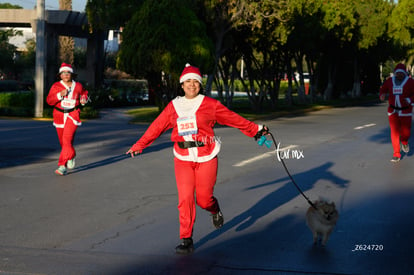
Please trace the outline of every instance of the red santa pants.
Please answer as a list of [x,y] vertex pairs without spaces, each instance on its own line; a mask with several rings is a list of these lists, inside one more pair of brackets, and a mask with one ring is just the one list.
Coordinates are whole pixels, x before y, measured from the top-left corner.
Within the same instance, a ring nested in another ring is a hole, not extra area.
[[401,157],[400,148],[400,142],[405,145],[408,144],[408,140],[410,136],[411,130],[412,116],[400,116],[397,114],[393,114],[389,116],[389,121],[391,133],[391,139],[393,150],[393,156],[396,157],[400,158]]
[[69,160],[73,159],[76,155],[75,148],[74,150],[73,143],[74,139],[76,131],[76,130],[78,126],[74,124],[72,120],[68,118],[65,123],[64,128],[56,128],[59,141],[62,149],[61,150],[60,156],[58,162],[58,166],[65,166],[68,160]]
[[178,192],[178,204],[180,228],[180,238],[188,238],[192,237],[193,227],[196,215],[196,204],[200,207],[214,214],[219,211],[219,206],[217,200],[213,195],[214,188],[217,176],[217,164],[218,166],[217,156],[208,162],[199,163],[179,160],[180,159],[175,158],[175,169],[176,181]]

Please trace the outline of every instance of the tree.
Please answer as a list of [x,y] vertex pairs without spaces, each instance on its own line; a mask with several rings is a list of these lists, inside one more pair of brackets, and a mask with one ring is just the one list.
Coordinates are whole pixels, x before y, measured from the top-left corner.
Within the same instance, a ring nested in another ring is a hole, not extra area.
[[414,8],[412,0],[399,0],[397,5],[395,5],[393,9],[388,22],[389,26],[388,32],[390,37],[393,38],[396,44],[407,52],[407,56],[401,58],[406,60],[406,63],[410,64],[414,63]]
[[121,0],[123,1],[115,0],[87,0],[86,7],[86,11],[88,18],[89,23],[92,29],[94,30],[117,29],[125,26],[128,21],[130,20],[134,13],[138,11],[145,0]]
[[[211,72],[209,75],[206,86],[207,93],[211,91],[212,82],[215,81],[219,92],[219,99],[222,99],[220,80],[223,80],[223,86],[227,87],[224,89],[226,94],[225,98],[230,99],[230,91],[229,91],[231,84],[227,82],[230,76],[234,76],[237,70],[237,66],[233,66],[242,56],[244,54],[236,49],[239,49],[235,36],[240,38],[239,33],[236,29],[238,27],[242,28],[242,25],[247,25],[240,19],[243,17],[243,13],[238,10],[237,7],[241,8],[240,4],[243,4],[243,1],[233,0],[228,1],[218,0],[200,0],[198,12],[199,17],[207,25],[207,32],[214,45],[214,51],[213,55],[214,59],[214,64]],[[232,72],[229,70],[235,70]]]
[[[282,41],[285,40],[284,33],[281,33],[279,27],[283,19],[281,17],[281,10],[286,1],[275,1],[267,0],[263,1],[233,0],[227,2],[232,30],[228,32],[232,34],[233,46],[224,57],[230,61],[229,55],[236,59],[234,52],[238,53],[238,58],[243,57],[248,79],[242,79],[242,83],[253,109],[260,112],[265,101],[269,102],[273,108],[277,105],[278,93],[282,67],[283,52],[281,50]],[[228,72],[229,75],[241,75],[233,64],[233,73]],[[233,59],[232,64],[236,63]]]
[[142,6],[133,16],[126,26],[123,32],[123,42],[120,48],[118,66],[125,71],[137,77],[145,77],[148,81],[150,86],[160,101],[160,108],[177,95],[179,88],[179,76],[186,63],[200,67],[202,72],[208,71],[212,58],[212,44],[206,34],[206,27],[197,17],[192,8],[191,1],[169,0],[154,1],[148,0]]
[[[370,58],[370,52],[374,50],[379,44],[379,43],[386,33],[387,25],[382,22],[386,22],[391,10],[391,6],[386,2],[382,0],[360,1],[355,1],[355,16],[357,19],[357,23],[353,31],[353,38],[349,46],[351,55],[350,59],[353,59],[353,83],[351,93],[351,97],[360,97],[362,93],[361,84],[361,73],[364,67],[368,68],[370,62],[377,63],[376,66],[378,68],[378,64],[375,60],[379,60],[373,56]],[[377,84],[379,85],[378,79],[379,75],[378,69],[376,70],[375,69]],[[372,80],[373,76],[370,77]]]
[[5,74],[13,73],[14,72],[15,64],[16,46],[13,45],[8,42],[10,37],[19,36],[17,35],[23,36],[22,31],[18,31],[13,29],[6,29],[4,30],[0,30],[0,73]]
[[[178,91],[177,78],[187,60],[210,74],[205,88],[208,92],[214,80],[224,94],[223,99],[230,105],[234,80],[240,77],[240,60],[242,56],[248,76],[242,83],[254,109],[259,111],[265,102],[271,103],[272,108],[276,108],[281,76],[288,73],[289,89],[286,99],[291,104],[296,85],[300,104],[321,94],[325,100],[350,95],[356,97],[362,94],[366,83],[370,83],[369,91],[375,91],[378,84],[378,65],[390,59],[400,60],[406,58],[407,62],[414,59],[413,44],[414,29],[412,0],[387,1],[383,0],[260,0],[195,0],[169,0],[153,1],[126,0],[121,2],[113,0],[88,0],[87,10],[94,27],[105,26],[125,26],[118,65],[134,75],[148,78],[152,87],[156,89],[158,96],[167,101]],[[311,74],[310,97],[305,95],[302,74],[305,70]],[[292,82],[294,71],[299,72],[300,80]],[[189,45],[199,45],[197,50]]]
[[16,72],[22,73],[24,74],[22,76],[26,79],[32,79],[33,76],[35,72],[34,67],[35,69],[36,47],[36,43],[34,38],[30,38],[32,39],[29,39],[25,42],[26,50],[27,51],[19,52],[18,58],[16,58],[15,62]]
[[[315,75],[317,61],[320,59],[321,51],[323,48],[324,38],[326,34],[326,30],[322,23],[323,16],[322,7],[323,3],[319,0],[298,0],[289,2],[289,8],[283,9],[283,22],[279,25],[280,33],[284,34],[286,42],[282,44],[285,54],[285,64],[289,77],[289,91],[293,90],[291,87],[292,77],[296,83],[296,77],[293,77],[293,69],[299,74],[298,87],[299,103],[305,103],[306,99],[305,91],[304,72],[307,71],[310,75],[309,86],[311,102],[314,96],[314,83],[316,79]],[[293,59],[295,66],[291,68],[291,62]],[[292,100],[287,98],[288,102]],[[289,92],[287,95],[290,97]]]

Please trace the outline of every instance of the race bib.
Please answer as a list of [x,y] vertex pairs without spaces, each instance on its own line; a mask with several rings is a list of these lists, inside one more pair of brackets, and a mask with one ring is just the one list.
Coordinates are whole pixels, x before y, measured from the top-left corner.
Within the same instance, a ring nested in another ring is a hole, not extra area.
[[198,130],[195,116],[191,116],[189,117],[181,117],[177,119],[178,134],[181,136],[184,136],[198,133]]
[[403,92],[403,88],[401,87],[393,87],[393,94],[396,95],[401,95]]
[[74,99],[64,99],[61,101],[61,105],[63,109],[69,109],[74,108],[76,104],[76,100]]

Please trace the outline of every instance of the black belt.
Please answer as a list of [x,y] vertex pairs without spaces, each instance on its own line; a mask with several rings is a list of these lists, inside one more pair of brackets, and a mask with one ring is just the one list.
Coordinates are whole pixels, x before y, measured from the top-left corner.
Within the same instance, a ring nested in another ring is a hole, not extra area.
[[62,109],[55,106],[54,109],[63,113],[69,113],[75,110],[80,108],[79,105],[75,106],[74,108],[68,109]]
[[194,147],[203,147],[205,144],[203,142],[199,141],[186,141],[182,142],[177,142],[178,146],[182,149],[186,149]]
[[411,108],[409,107],[411,106],[399,107],[395,106],[391,104],[389,106],[394,109],[397,110],[403,110]]

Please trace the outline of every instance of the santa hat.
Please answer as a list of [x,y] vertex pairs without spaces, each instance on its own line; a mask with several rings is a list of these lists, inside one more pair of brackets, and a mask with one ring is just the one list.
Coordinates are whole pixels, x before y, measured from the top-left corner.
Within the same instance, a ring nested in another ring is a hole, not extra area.
[[73,69],[71,65],[66,63],[62,63],[60,68],[59,69],[59,74],[65,71],[68,72],[73,73]]
[[405,65],[401,63],[400,63],[398,64],[397,64],[394,70],[394,74],[399,73],[397,72],[401,72],[405,74],[406,76],[407,74],[407,73]]
[[192,79],[194,79],[201,83],[202,83],[202,76],[200,72],[199,68],[192,66],[191,65],[187,63],[180,77],[180,83],[182,83],[187,80]]

